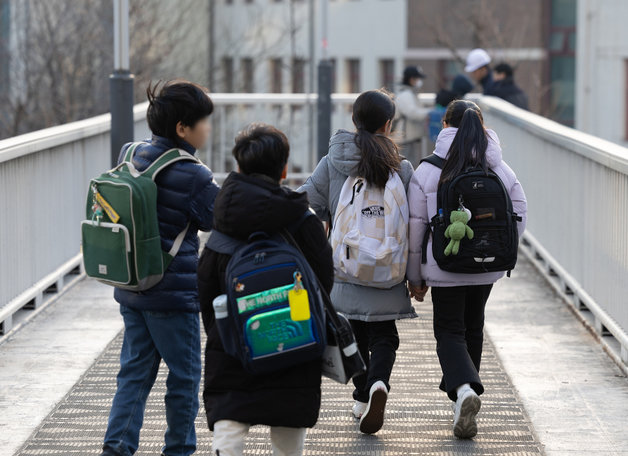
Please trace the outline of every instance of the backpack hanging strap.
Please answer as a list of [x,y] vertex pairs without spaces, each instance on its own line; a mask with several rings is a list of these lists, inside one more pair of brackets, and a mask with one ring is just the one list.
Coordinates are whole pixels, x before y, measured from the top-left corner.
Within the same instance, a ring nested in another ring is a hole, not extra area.
[[432,218],[432,220],[428,225],[424,235],[422,246],[422,264],[427,264],[427,250],[430,236],[433,234],[433,230],[437,225],[439,221],[439,216],[437,215]]
[[188,222],[185,228],[176,237],[170,250],[164,255],[167,260],[168,264],[172,261],[179,251],[186,236],[190,226],[190,222]]
[[422,245],[422,264],[426,264],[427,262],[427,249],[429,241],[430,236],[432,232],[431,227],[429,224],[425,232]]

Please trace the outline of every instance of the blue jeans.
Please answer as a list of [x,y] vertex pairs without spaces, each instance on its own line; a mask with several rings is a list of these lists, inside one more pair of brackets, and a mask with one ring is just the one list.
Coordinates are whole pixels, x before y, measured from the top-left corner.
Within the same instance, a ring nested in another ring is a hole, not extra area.
[[117,379],[117,391],[114,397],[104,441],[105,448],[124,456],[131,456],[137,451],[147,398],[156,378],[161,360],[164,360],[169,369],[165,399],[167,428],[163,453],[168,456],[188,456],[196,451],[195,421],[199,406],[198,396],[201,375],[200,322],[198,313],[140,311],[121,305],[120,309],[125,325],[124,338],[120,358],[121,367]]

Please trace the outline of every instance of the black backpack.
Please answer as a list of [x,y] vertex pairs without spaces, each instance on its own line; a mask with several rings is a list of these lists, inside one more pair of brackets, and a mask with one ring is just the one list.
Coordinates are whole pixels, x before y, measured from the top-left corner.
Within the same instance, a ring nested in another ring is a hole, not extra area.
[[[519,240],[517,224],[522,219],[513,210],[512,200],[500,177],[489,169],[488,173],[479,167],[474,167],[468,169],[450,181],[439,185],[437,193],[437,214],[433,217],[423,240],[422,263],[427,263],[427,249],[430,233],[432,237],[432,249],[433,255],[440,269],[450,272],[471,274],[502,271],[511,271],[516,265]],[[473,239],[462,238],[458,255],[445,255],[445,249],[450,240],[445,235],[446,228],[450,223],[450,213],[461,208],[469,209],[472,215],[468,225],[474,232]],[[422,160],[443,170],[445,160],[434,154]]]

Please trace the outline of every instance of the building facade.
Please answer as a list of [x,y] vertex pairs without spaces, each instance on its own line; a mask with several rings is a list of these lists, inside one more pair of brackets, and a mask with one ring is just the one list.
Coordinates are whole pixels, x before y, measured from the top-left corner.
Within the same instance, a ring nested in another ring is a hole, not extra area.
[[575,25],[576,0],[528,0],[524,1],[484,0],[465,1],[451,0],[408,0],[408,45],[405,57],[407,62],[421,65],[428,76],[424,90],[429,92],[448,87],[455,74],[463,72],[464,60],[471,49],[479,47],[486,49],[492,57],[492,64],[503,62],[511,64],[515,70],[515,80],[529,96],[531,110],[568,124],[573,124],[574,87]]
[[[215,92],[235,92],[302,93],[316,87],[310,83],[316,81],[316,64],[322,56],[321,19],[321,1],[311,0],[214,0],[214,39],[212,48]],[[327,53],[334,66],[333,83],[335,92],[356,92],[383,87],[392,88],[403,68],[406,42],[406,0],[330,0],[328,4],[328,22]],[[310,13],[312,5],[314,14]]]
[[583,131],[623,145],[628,145],[628,29],[625,24],[628,17],[628,2],[621,0],[579,0],[577,19],[577,41],[576,102],[577,108],[576,127]]

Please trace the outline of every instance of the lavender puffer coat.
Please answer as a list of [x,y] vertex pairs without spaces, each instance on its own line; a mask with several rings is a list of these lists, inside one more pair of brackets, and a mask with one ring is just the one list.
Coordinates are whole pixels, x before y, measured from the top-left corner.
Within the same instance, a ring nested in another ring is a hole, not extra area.
[[[473,285],[486,285],[494,283],[504,276],[504,272],[498,272],[475,274],[452,273],[441,270],[438,266],[432,254],[432,247],[431,236],[427,248],[427,264],[421,264],[422,256],[422,246],[425,232],[432,217],[436,215],[437,209],[437,191],[441,170],[434,165],[424,162],[415,171],[409,184],[408,197],[410,214],[409,233],[409,255],[407,271],[407,277],[411,284],[419,286],[423,280],[431,287],[449,287]],[[502,159],[502,152],[497,135],[494,131],[488,130],[489,140],[486,155],[489,167],[500,177],[509,193],[513,204],[513,210],[523,219],[518,224],[519,236],[524,232],[527,218],[527,204],[524,191],[515,174],[512,170]],[[445,159],[458,128],[449,127],[441,131],[436,142],[435,154]]]

